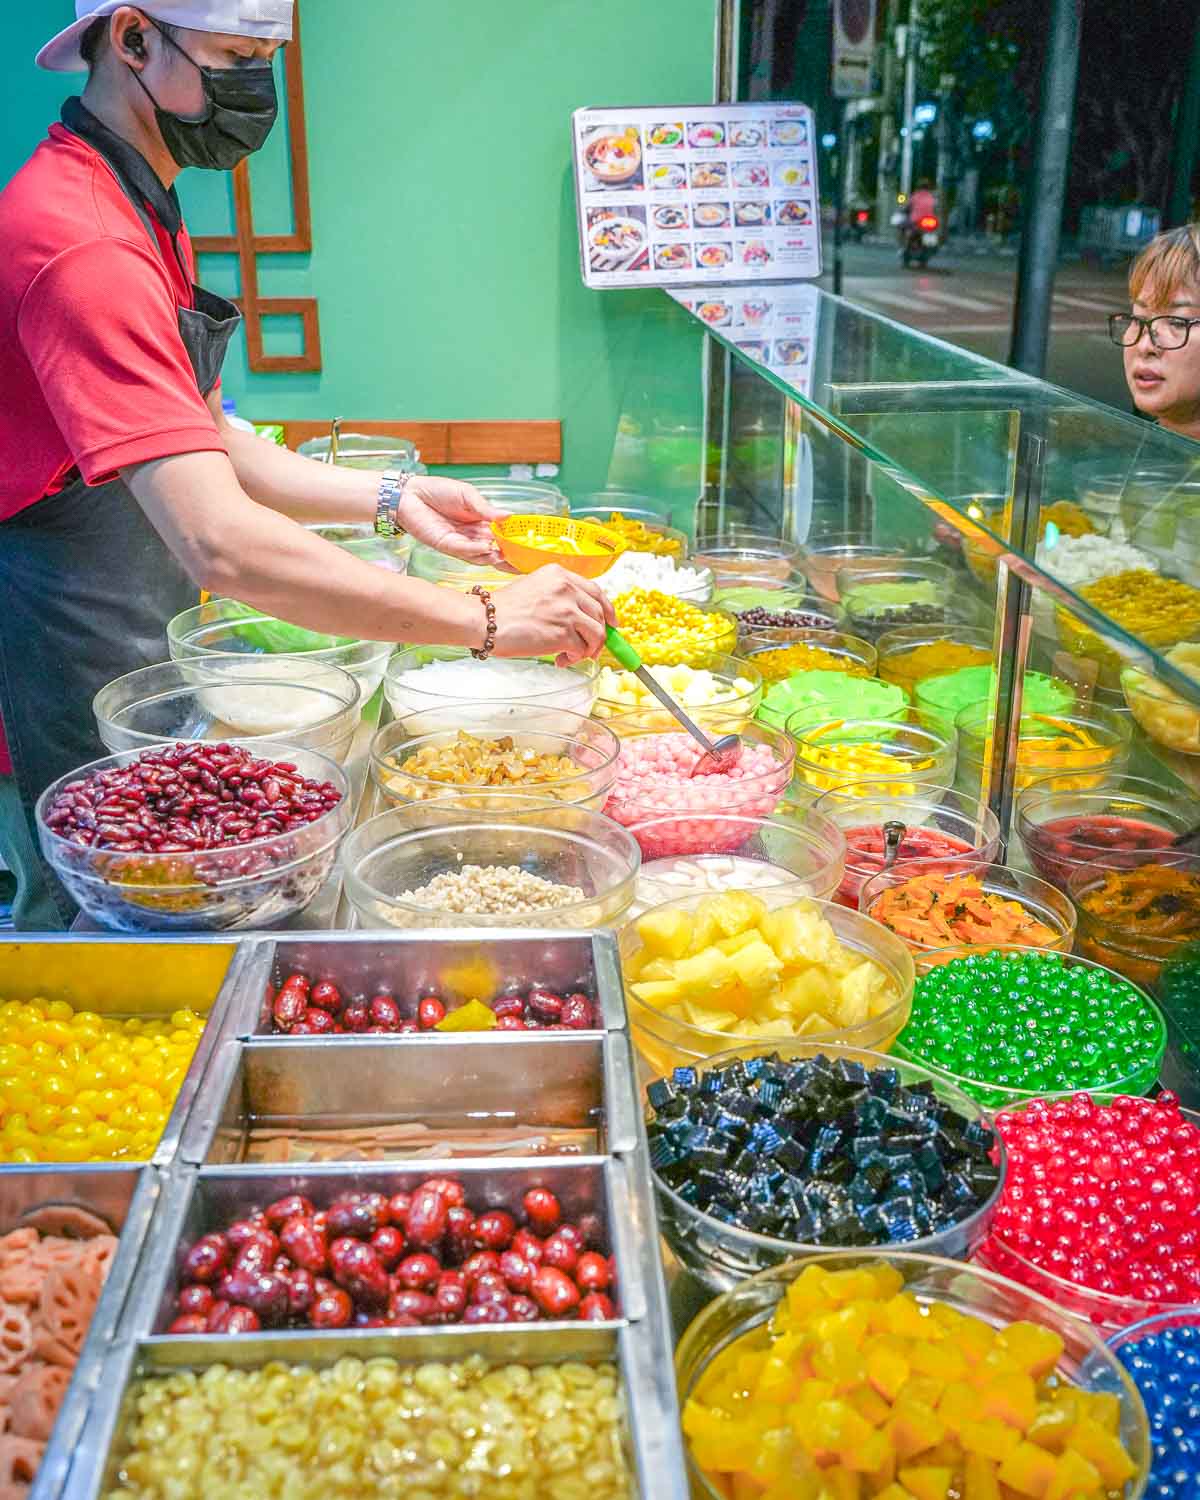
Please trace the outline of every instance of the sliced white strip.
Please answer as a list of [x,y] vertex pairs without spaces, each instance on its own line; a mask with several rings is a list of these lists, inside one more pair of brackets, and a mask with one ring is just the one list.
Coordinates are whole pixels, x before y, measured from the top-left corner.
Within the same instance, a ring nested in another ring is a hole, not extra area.
[[973,312],[986,314],[995,310],[1001,310],[1007,307],[1005,303],[982,297],[968,298],[938,289],[934,289],[918,286],[915,291],[920,300],[933,302]]

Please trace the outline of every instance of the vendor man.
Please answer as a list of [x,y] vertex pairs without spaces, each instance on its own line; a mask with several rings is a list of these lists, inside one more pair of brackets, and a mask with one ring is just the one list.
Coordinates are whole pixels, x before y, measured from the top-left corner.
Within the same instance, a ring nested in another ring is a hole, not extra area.
[[223,419],[218,385],[222,359],[241,318],[232,304],[194,285],[194,258],[173,184],[184,166],[228,171],[264,143],[278,115],[273,56],[291,36],[292,0],[76,0],[77,20],[41,49],[38,65],[59,72],[89,70],[87,86],[0,195],[0,703],[12,773],[0,777],[0,851],[18,876],[17,927],[61,927],[73,912],[37,854],[31,811],[40,792],[55,778],[105,753],[92,720],[91,698],[108,680],[167,657],[165,625],[207,589],[318,631],[370,639],[460,645],[503,656],[557,655],[566,663],[598,654],[612,609],[597,585],[549,567],[496,592],[493,621],[485,598],[439,588],[366,564],[304,529],[307,522],[375,523],[388,535],[393,527],[462,560],[494,562],[487,503],[475,488],[449,479],[376,475],[321,466],[231,428]]

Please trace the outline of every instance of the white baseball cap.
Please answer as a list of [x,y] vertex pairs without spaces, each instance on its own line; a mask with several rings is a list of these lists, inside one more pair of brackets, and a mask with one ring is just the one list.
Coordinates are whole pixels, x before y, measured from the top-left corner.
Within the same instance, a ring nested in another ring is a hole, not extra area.
[[143,5],[134,0],[75,0],[76,21],[53,38],[37,55],[36,64],[43,69],[62,72],[82,71],[87,66],[80,51],[81,38],[93,21],[111,15],[123,5],[132,4],[149,16],[186,29],[283,41],[291,41],[294,0],[149,0]]

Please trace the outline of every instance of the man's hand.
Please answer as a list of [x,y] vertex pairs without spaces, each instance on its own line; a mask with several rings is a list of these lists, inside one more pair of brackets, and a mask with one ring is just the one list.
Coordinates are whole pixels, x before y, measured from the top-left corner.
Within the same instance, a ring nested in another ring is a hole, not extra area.
[[428,476],[414,476],[407,484],[398,509],[398,519],[403,529],[418,541],[454,558],[473,564],[495,565],[500,563],[500,554],[490,530],[490,522],[500,514],[473,485],[452,479]]

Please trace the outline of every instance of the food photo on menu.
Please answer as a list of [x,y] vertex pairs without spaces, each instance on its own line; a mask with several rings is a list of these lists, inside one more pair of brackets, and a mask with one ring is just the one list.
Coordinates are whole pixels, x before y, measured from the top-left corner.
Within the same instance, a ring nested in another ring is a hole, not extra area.
[[805,339],[783,339],[775,341],[772,353],[772,363],[785,366],[794,366],[806,364],[809,358],[809,341]]
[[772,309],[772,303],[764,299],[749,299],[742,302],[741,307],[741,320],[748,325],[759,325],[767,318]]
[[807,144],[808,137],[805,122],[797,119],[778,119],[772,122],[770,134],[770,144],[775,147],[788,147]]
[[740,242],[738,252],[741,263],[746,266],[764,266],[772,263],[773,257],[771,249],[763,240],[752,240],[745,242]]
[[746,122],[731,122],[729,137],[729,145],[735,148],[746,149],[758,149],[765,145],[767,137],[767,128],[764,121],[748,121]]
[[696,205],[694,209],[694,222],[698,228],[707,229],[722,228],[727,226],[730,221],[730,204],[722,202],[705,202]]
[[589,262],[593,271],[634,271],[649,268],[648,239],[645,208],[636,205],[622,208],[589,208],[587,212],[587,234]]
[[664,204],[653,209],[651,217],[654,228],[661,231],[677,231],[689,229],[691,225],[688,205]]
[[704,244],[697,248],[696,255],[696,262],[698,267],[711,270],[721,268],[728,265],[732,259],[732,247],[728,242]]
[[682,122],[660,122],[649,125],[646,132],[647,146],[658,149],[681,149],[684,144],[684,126]]
[[682,242],[655,246],[654,255],[654,264],[660,270],[676,270],[691,269],[693,265],[691,246]]
[[753,227],[771,224],[771,209],[769,203],[761,201],[742,201],[734,204],[734,223],[740,227]]
[[653,164],[649,169],[649,188],[653,191],[672,191],[682,189],[687,185],[687,173],[683,164],[674,162]]
[[735,341],[735,347],[757,363],[766,364],[767,344],[761,340],[748,340],[746,341]]
[[714,327],[721,327],[728,326],[732,323],[733,315],[733,308],[730,303],[720,300],[700,301],[695,308],[697,316],[708,325]]
[[639,126],[631,125],[601,125],[592,128],[585,139],[583,149],[583,159],[591,180],[584,186],[593,189],[628,190],[643,186],[643,153]]
[[716,148],[722,147],[726,140],[726,132],[724,124],[716,122],[700,122],[688,124],[688,145],[695,149]]
[[775,186],[793,190],[811,185],[811,168],[807,162],[795,161],[777,162],[773,168],[773,181]]
[[739,160],[732,164],[732,178],[733,186],[740,189],[763,189],[770,185],[769,171],[765,163],[753,160]]
[[787,200],[775,203],[775,220],[778,225],[787,226],[810,225],[812,221],[811,210],[807,202],[800,200]]
[[728,164],[721,161],[699,161],[692,164],[690,181],[693,189],[702,189],[723,188],[727,185],[728,173]]

